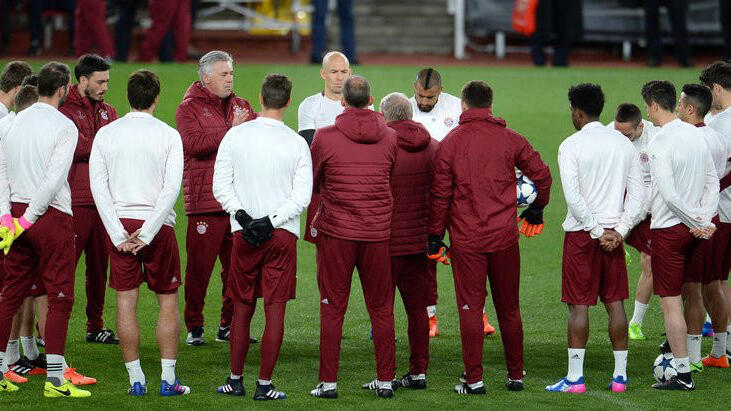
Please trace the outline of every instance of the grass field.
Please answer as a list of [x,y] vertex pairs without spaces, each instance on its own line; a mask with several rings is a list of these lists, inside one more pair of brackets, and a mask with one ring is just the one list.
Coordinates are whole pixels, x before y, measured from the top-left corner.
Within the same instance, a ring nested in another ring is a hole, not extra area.
[[[441,70],[445,91],[457,95],[465,81],[482,78],[495,89],[494,111],[513,128],[527,137],[550,165],[554,176],[552,200],[546,211],[547,228],[539,238],[521,240],[522,266],[521,298],[525,335],[526,391],[519,393],[508,392],[503,386],[506,376],[500,333],[485,340],[485,380],[489,395],[466,398],[450,392],[462,370],[461,353],[451,270],[439,268],[439,311],[441,336],[431,340],[431,357],[427,391],[398,391],[393,401],[378,400],[374,394],[360,389],[360,385],[375,376],[373,348],[368,336],[369,322],[357,278],[345,323],[339,383],[340,399],[333,402],[310,398],[307,392],[317,384],[319,331],[318,302],[313,245],[299,241],[298,299],[289,304],[283,347],[273,382],[288,394],[288,400],[264,405],[273,408],[423,409],[512,408],[572,408],[577,409],[642,408],[721,408],[731,392],[729,373],[709,368],[696,377],[697,393],[658,392],[652,389],[651,365],[662,337],[662,316],[657,298],[653,298],[644,326],[648,341],[630,342],[629,392],[616,395],[606,390],[613,368],[613,358],[606,331],[607,315],[601,307],[593,308],[585,371],[589,392],[578,397],[545,393],[542,388],[566,374],[566,308],[560,301],[562,228],[566,207],[561,191],[556,158],[559,142],[574,132],[568,108],[567,89],[572,83],[599,82],[608,98],[602,121],[609,122],[618,103],[629,101],[641,106],[640,88],[645,81],[667,78],[678,86],[697,81],[698,70],[616,69],[453,68],[444,66]],[[214,341],[220,307],[220,267],[215,269],[205,310],[207,345],[195,348],[184,345],[185,329],[181,330],[178,375],[193,391],[188,397],[167,399],[158,396],[160,368],[154,333],[157,312],[153,293],[143,291],[139,309],[142,332],[141,359],[151,393],[145,398],[127,397],[128,379],[118,347],[85,343],[84,259],[77,268],[76,303],[70,325],[66,359],[83,373],[99,378],[90,400],[60,403],[42,397],[41,377],[33,377],[18,394],[0,396],[0,410],[87,407],[111,409],[165,408],[212,409],[254,406],[251,397],[259,363],[259,346],[252,345],[244,372],[247,398],[233,398],[215,394],[215,388],[228,374],[228,346]],[[322,89],[317,67],[296,65],[237,65],[235,92],[256,103],[261,80],[267,72],[285,73],[294,81],[293,104],[286,117],[287,124],[296,129],[296,105],[305,97]],[[163,89],[157,115],[174,127],[174,113],[188,85],[197,78],[195,65],[150,65],[161,77]],[[392,90],[409,94],[418,67],[369,66],[356,69],[370,80],[376,101]],[[127,75],[140,66],[118,64],[113,69],[108,101],[122,114],[128,111],[125,88]],[[399,376],[407,370],[408,348],[404,310],[399,298],[396,303],[397,364]],[[184,251],[186,219],[181,199],[176,208],[179,214],[176,228],[184,268],[186,256]],[[115,329],[115,293],[110,288],[104,317],[108,327]],[[630,288],[632,297],[640,269],[637,253],[631,249]],[[253,335],[260,334],[264,323],[261,305],[252,325]],[[492,320],[495,316],[491,302],[486,306]],[[707,338],[702,348],[705,354],[711,347]],[[631,316],[633,298],[625,305]],[[181,290],[180,304],[182,317],[183,298]]]

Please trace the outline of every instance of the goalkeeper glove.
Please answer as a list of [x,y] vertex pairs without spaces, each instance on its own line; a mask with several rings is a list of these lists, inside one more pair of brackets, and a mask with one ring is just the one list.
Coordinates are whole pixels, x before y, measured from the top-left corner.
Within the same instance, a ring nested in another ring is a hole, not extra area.
[[246,229],[247,235],[253,238],[258,244],[257,246],[262,244],[269,240],[272,236],[274,228],[269,217],[266,216],[261,218],[252,220],[247,226]]
[[448,252],[449,248],[441,239],[440,237],[429,234],[427,244],[427,256],[430,260],[434,260],[445,265],[449,265],[449,256]]
[[519,219],[522,223],[519,231],[526,237],[533,237],[542,233],[544,227],[543,214],[543,209],[542,207],[531,204],[528,208],[521,213]]
[[6,256],[9,252],[10,248],[14,241],[25,231],[30,228],[33,224],[28,221],[23,217],[18,218],[14,218],[9,214],[4,214],[0,219],[0,248]]

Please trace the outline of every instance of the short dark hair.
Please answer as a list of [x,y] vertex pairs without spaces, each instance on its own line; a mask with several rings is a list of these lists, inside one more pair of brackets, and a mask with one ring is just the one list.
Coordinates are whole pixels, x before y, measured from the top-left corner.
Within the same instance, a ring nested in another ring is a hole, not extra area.
[[343,89],[343,96],[347,104],[352,107],[359,108],[365,108],[368,104],[371,96],[370,91],[370,86],[367,80],[363,77],[359,75],[353,75],[346,80]]
[[642,114],[640,109],[637,105],[630,103],[623,103],[618,106],[615,116],[615,123],[622,123],[631,122],[635,128],[639,125],[642,120]]
[[731,64],[727,61],[717,61],[706,67],[701,73],[699,77],[701,84],[702,84],[710,88],[715,84],[719,84],[723,88],[727,90],[731,90]]
[[261,89],[262,102],[264,107],[271,109],[280,109],[286,106],[290,99],[292,87],[292,83],[288,77],[281,74],[269,74],[264,79]]
[[31,85],[37,87],[38,87],[38,75],[36,74],[32,74],[28,76],[26,76],[23,80],[22,85]]
[[145,110],[151,107],[157,97],[160,93],[160,82],[158,77],[154,72],[144,69],[140,69],[129,75],[127,86],[127,95],[131,108],[137,110]]
[[439,72],[433,68],[429,67],[430,68],[425,68],[419,71],[416,78],[415,83],[418,83],[422,88],[426,90],[432,88],[436,86],[441,86],[441,76]]
[[65,64],[53,61],[44,65],[41,69],[38,75],[38,91],[40,96],[47,97],[52,97],[59,88],[67,86],[70,81],[70,68]]
[[587,116],[594,117],[599,117],[603,109],[605,101],[605,97],[600,85],[587,83],[582,83],[571,87],[570,86],[568,93],[568,97],[571,107],[583,111]]
[[108,61],[99,55],[90,53],[82,55],[78,60],[74,68],[74,73],[77,81],[79,81],[81,77],[90,77],[95,72],[108,71],[111,67]]
[[683,86],[682,91],[686,97],[686,103],[694,107],[697,113],[702,119],[710,110],[712,102],[712,94],[710,89],[704,85],[696,84],[687,84]]
[[470,108],[491,108],[493,100],[493,92],[489,85],[485,82],[480,80],[474,80],[466,83],[462,89],[461,94],[461,100]]
[[29,107],[37,102],[39,98],[38,88],[33,85],[23,85],[14,100],[14,104],[16,112],[19,112]]
[[673,84],[664,80],[655,80],[647,83],[642,87],[641,94],[646,104],[649,105],[655,102],[663,109],[671,112],[675,110],[677,99],[676,90]]
[[32,69],[28,63],[23,61],[12,61],[5,66],[0,76],[0,91],[7,93],[16,87],[22,85],[23,79],[33,73]]

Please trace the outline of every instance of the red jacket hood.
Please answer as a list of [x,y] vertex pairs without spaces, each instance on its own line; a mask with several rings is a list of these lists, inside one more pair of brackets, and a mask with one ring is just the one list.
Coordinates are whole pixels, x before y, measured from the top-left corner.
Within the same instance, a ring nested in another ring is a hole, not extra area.
[[501,127],[506,127],[506,123],[504,119],[500,118],[494,117],[491,109],[487,108],[476,108],[474,109],[469,109],[463,112],[460,117],[459,123],[462,124],[474,121],[484,121],[495,124]]
[[399,147],[409,152],[419,152],[424,150],[430,144],[431,138],[430,134],[421,124],[411,120],[390,121],[387,125],[397,132],[397,143]]
[[382,140],[387,133],[388,128],[385,119],[382,114],[368,109],[346,108],[344,112],[336,117],[335,127],[353,141],[360,144],[373,144]]

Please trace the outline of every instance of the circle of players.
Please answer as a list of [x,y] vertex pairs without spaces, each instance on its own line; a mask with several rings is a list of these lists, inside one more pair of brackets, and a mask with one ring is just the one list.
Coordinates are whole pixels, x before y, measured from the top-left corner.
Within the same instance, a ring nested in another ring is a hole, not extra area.
[[[380,397],[391,398],[397,389],[425,389],[430,337],[438,335],[436,264],[452,264],[464,364],[456,394],[485,394],[482,361],[484,336],[495,332],[484,313],[488,280],[503,342],[508,372],[507,390],[524,389],[523,334],[518,294],[520,273],[519,236],[541,235],[552,180],[550,170],[529,142],[492,113],[493,91],[484,81],[468,81],[458,98],[443,92],[440,73],[429,67],[418,72],[411,99],[399,92],[384,96],[376,113],[368,80],[353,73],[345,56],[336,51],[326,55],[320,72],[325,88],[298,105],[298,134],[281,121],[291,102],[292,83],[285,75],[269,74],[262,81],[259,112],[233,93],[233,58],[224,51],[211,51],[200,60],[198,80],[191,85],[176,112],[177,131],[153,116],[160,99],[160,79],[150,70],[137,70],[126,81],[131,112],[120,118],[104,98],[109,86],[109,63],[97,55],[81,56],[72,73],[64,63],[49,62],[35,75],[25,62],[10,62],[0,78],[0,243],[3,261],[0,320],[0,396],[18,390],[26,375],[46,374],[45,397],[89,397],[91,392],[77,387],[97,382],[68,366],[64,357],[67,329],[74,298],[74,271],[82,252],[86,254],[88,342],[120,344],[133,397],[147,394],[147,379],[140,365],[137,302],[142,282],[157,295],[159,306],[157,337],[161,359],[161,396],[190,394],[175,373],[180,319],[176,296],[182,281],[173,209],[182,183],[187,216],[185,314],[188,346],[203,345],[203,301],[216,257],[222,262],[223,306],[216,340],[230,342],[230,374],[216,392],[227,395],[244,396],[243,369],[250,342],[250,323],[259,297],[264,299],[265,323],[254,400],[279,400],[287,397],[271,383],[282,340],[286,302],[295,297],[300,215],[307,209],[305,238],[317,246],[317,279],[320,295],[320,379],[310,396],[336,399],[342,329],[353,272],[357,267],[371,324],[377,377],[362,386]],[[610,126],[599,123],[605,100],[600,85],[583,83],[568,90],[571,118],[577,132],[560,143],[558,161],[568,211],[564,223],[562,299],[568,306],[568,374],[544,389],[553,392],[585,393],[583,362],[589,332],[588,309],[601,299],[609,313],[609,334],[616,364],[608,385],[613,392],[626,391],[628,339],[645,339],[640,326],[652,293],[660,295],[667,337],[654,369],[658,389],[693,390],[692,372],[707,367],[728,368],[731,241],[731,192],[728,188],[731,150],[731,65],[719,61],[702,70],[699,83],[684,86],[678,100],[675,87],[667,81],[649,81],[641,90],[649,122],[634,104],[620,104]],[[394,289],[399,288],[408,318],[409,369],[400,379],[395,376]],[[642,269],[633,319],[628,324],[623,305],[629,290],[624,242],[641,251]],[[102,323],[107,264],[110,268],[109,285],[116,290],[118,337]],[[700,338],[707,309],[715,335],[711,354],[701,359]],[[36,322],[46,353],[40,355],[33,330]]]

